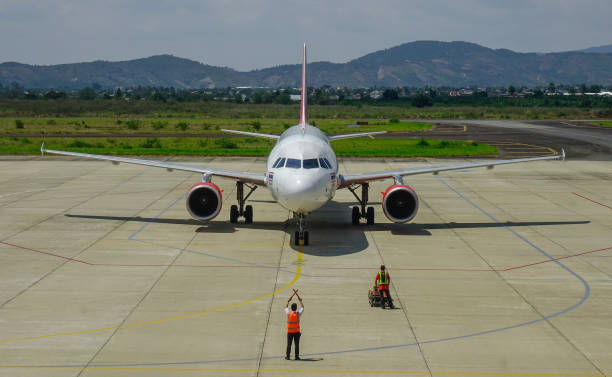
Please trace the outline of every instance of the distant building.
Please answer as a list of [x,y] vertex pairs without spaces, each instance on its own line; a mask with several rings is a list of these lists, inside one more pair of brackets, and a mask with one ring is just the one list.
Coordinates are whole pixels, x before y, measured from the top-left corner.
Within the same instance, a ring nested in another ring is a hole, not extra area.
[[301,95],[299,94],[290,94],[289,96],[291,101],[301,101]]
[[378,99],[382,98],[382,93],[380,91],[374,90],[376,91],[373,91],[369,94],[370,98],[377,100]]

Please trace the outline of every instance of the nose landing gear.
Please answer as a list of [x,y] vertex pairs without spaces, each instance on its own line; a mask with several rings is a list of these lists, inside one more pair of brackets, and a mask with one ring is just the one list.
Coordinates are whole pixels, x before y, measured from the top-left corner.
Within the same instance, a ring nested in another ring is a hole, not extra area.
[[252,223],[253,219],[253,209],[251,205],[245,205],[246,201],[250,195],[254,192],[257,186],[253,185],[254,186],[246,185],[250,190],[246,196],[244,194],[244,187],[245,183],[238,181],[236,185],[237,200],[239,205],[232,205],[230,209],[230,223],[237,223],[239,218],[239,217],[243,216],[246,224]]
[[374,207],[367,207],[368,200],[369,200],[368,196],[369,184],[367,183],[360,184],[361,188],[361,197],[356,193],[357,187],[348,186],[348,188],[358,201],[360,203],[360,207],[356,206],[352,207],[352,225],[359,225],[361,218],[365,218],[368,225],[374,225]]
[[300,240],[302,241],[302,245],[307,246],[305,245],[309,245],[309,232],[303,228],[305,228],[305,215],[303,214],[294,214],[297,216],[298,220],[298,230],[295,231],[294,238],[294,242],[295,246],[299,246],[300,244]]

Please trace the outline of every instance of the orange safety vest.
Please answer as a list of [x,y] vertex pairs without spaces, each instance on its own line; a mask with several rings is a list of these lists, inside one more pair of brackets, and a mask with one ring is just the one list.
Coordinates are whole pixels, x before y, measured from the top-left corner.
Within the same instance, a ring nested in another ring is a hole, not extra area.
[[300,318],[299,313],[291,311],[287,316],[287,332],[290,333],[299,333],[300,331]]

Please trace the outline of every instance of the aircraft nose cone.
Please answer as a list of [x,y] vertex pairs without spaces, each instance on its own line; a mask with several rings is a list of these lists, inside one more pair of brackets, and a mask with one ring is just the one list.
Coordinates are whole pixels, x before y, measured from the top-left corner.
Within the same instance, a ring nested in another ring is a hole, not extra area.
[[296,211],[304,210],[307,203],[318,196],[314,188],[313,182],[307,182],[301,177],[296,177],[294,180],[288,179],[283,191],[283,195],[288,207]]
[[287,195],[295,198],[305,196],[310,194],[313,189],[312,182],[305,182],[305,177],[297,176],[294,180],[288,179],[285,187]]
[[325,188],[321,178],[314,175],[306,175],[297,174],[293,175],[284,175],[279,181],[279,202],[286,208],[299,213],[307,213],[319,208],[328,200],[325,196]]

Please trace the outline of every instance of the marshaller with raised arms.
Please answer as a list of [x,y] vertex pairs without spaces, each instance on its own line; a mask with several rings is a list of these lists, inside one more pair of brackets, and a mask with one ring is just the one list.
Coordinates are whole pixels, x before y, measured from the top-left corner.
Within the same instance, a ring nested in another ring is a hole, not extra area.
[[253,208],[245,202],[257,187],[266,186],[279,204],[292,212],[298,221],[293,243],[309,245],[309,233],[305,228],[305,219],[308,214],[318,209],[332,199],[337,189],[349,189],[361,205],[352,208],[352,223],[358,225],[363,217],[369,225],[374,223],[374,207],[368,207],[369,181],[393,179],[394,183],[383,193],[382,206],[385,215],[391,222],[402,223],[412,220],[416,215],[419,204],[418,196],[414,189],[404,183],[403,176],[479,167],[491,168],[496,165],[565,158],[565,154],[552,156],[432,166],[356,174],[339,174],[337,158],[329,142],[334,140],[380,134],[386,131],[356,133],[328,136],[308,122],[306,74],[307,70],[306,47],[304,43],[301,80],[301,102],[299,123],[279,135],[230,130],[223,131],[243,135],[270,138],[278,141],[268,156],[266,172],[256,173],[195,166],[148,160],[44,149],[44,142],[40,152],[113,161],[114,164],[127,163],[164,168],[169,171],[178,170],[201,173],[202,181],[195,184],[188,190],[186,197],[186,207],[191,216],[197,220],[206,221],[213,219],[219,214],[223,203],[222,192],[212,181],[213,177],[228,178],[236,181],[237,204],[230,207],[230,222],[235,223],[242,217],[247,224],[253,222]]

